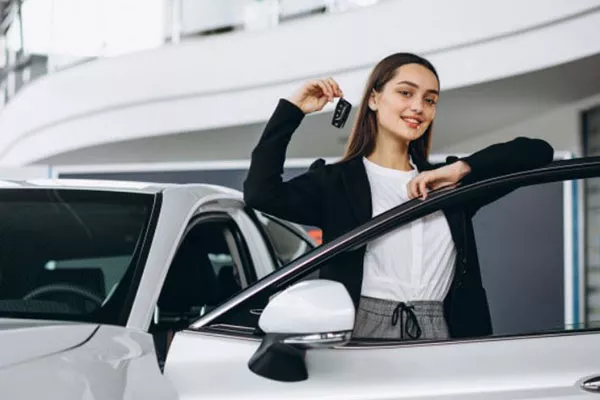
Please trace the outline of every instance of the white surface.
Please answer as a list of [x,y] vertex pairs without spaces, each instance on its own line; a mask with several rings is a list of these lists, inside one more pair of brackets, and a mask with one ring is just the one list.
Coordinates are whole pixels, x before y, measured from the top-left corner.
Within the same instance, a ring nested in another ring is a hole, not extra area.
[[295,284],[278,294],[270,300],[268,304],[262,312],[259,322],[260,329],[268,333],[325,333],[347,331],[352,331],[354,324],[355,311],[353,303],[345,287],[339,282],[324,280],[310,280]]
[[[439,69],[444,90],[465,86],[544,68],[600,52],[600,41],[589,39],[598,36],[600,11],[579,15],[583,11],[594,9],[600,5],[599,0],[534,0],[523,3],[516,0],[489,2],[470,0],[409,2],[397,0],[384,2],[358,11],[307,18],[282,25],[276,29],[257,33],[237,33],[89,63],[42,78],[23,90],[0,114],[0,164],[19,165],[74,149],[128,139],[260,122],[268,118],[277,98],[290,92],[306,79],[316,76],[334,75],[351,101],[356,101],[368,72],[374,63],[384,55],[401,50],[413,51],[427,55]],[[398,24],[398,15],[427,15],[432,29],[423,29],[421,19],[409,18]],[[322,39],[344,31],[348,40],[337,43],[337,51],[331,51],[333,41]],[[353,51],[357,41],[379,43],[360,52]],[[376,21],[366,29],[354,29],[365,25],[366,21]],[[416,31],[420,32],[418,41],[401,38],[411,38]],[[238,71],[241,59],[244,65],[244,74]]]
[[[103,326],[83,345],[14,365],[0,370],[0,398],[5,399],[89,400],[172,400],[179,399],[172,386],[161,374],[156,359],[152,337],[146,333],[113,326]],[[42,329],[34,339],[29,337],[5,342],[21,349],[37,345],[33,341],[43,342],[46,338]]]
[[49,178],[18,179],[2,181],[1,182],[11,183],[11,187],[26,189],[37,188],[70,189],[114,191],[154,193],[168,191],[170,196],[186,198],[188,196],[200,198],[211,196],[221,196],[225,198],[230,198],[241,201],[242,197],[242,193],[227,187],[207,184],[179,184],[144,182],[132,181],[93,179],[65,179],[53,177]]
[[[163,43],[164,35],[163,0],[40,0],[23,2],[22,10],[24,23],[23,32],[26,54],[57,54],[75,57],[102,56],[114,55],[156,47]],[[12,50],[20,50],[19,24],[13,24],[9,30],[7,45]]]
[[42,178],[49,178],[52,172],[49,167],[41,165],[35,165],[37,166],[32,166],[12,168],[0,168],[0,179],[15,180]]
[[75,323],[10,319],[0,319],[0,369],[58,352],[74,347],[82,343],[91,336],[98,325],[92,324],[79,324]]
[[243,25],[244,10],[245,5],[249,3],[247,0],[221,0],[217,1],[211,0],[177,0],[181,2],[181,27],[183,35],[191,34],[214,29],[228,27],[238,27]]
[[[599,375],[597,355],[600,351],[600,333],[544,338],[523,338],[508,340],[492,340],[467,343],[447,343],[395,346],[376,348],[348,348],[307,350],[306,360],[309,377],[305,382],[283,383],[259,377],[250,371],[247,364],[259,345],[259,341],[230,338],[192,332],[183,332],[175,336],[164,373],[183,399],[218,398],[270,399],[377,400],[405,399],[420,400],[428,399],[447,400],[453,399],[480,400],[532,399],[539,400],[596,400],[598,395],[582,391],[578,384],[579,380]],[[231,384],[214,384],[223,377]]]

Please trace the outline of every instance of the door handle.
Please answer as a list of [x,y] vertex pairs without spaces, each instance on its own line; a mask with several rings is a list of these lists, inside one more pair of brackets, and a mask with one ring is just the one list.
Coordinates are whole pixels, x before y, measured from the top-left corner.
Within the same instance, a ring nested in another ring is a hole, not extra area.
[[581,388],[586,391],[594,393],[600,393],[600,377],[596,377],[588,379],[581,384]]

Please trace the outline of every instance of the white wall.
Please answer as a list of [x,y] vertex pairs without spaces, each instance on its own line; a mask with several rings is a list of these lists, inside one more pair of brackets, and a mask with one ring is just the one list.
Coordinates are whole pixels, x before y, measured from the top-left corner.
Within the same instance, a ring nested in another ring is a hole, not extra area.
[[[25,52],[36,54],[52,54],[85,57],[115,55],[158,46],[163,43],[164,35],[163,0],[28,0],[23,3],[23,31]],[[14,51],[21,48],[18,22],[8,30],[8,47]]]
[[[255,124],[234,129],[185,133],[178,135],[176,139],[170,135],[149,138],[142,140],[128,141],[73,151],[40,160],[41,164],[73,165],[123,163],[148,163],[223,160],[218,154],[231,153],[230,159],[247,160],[251,151],[258,139],[264,124]],[[547,112],[491,132],[483,132],[466,140],[461,140],[450,146],[439,146],[434,135],[433,152],[440,154],[453,154],[470,153],[494,143],[505,141],[518,136],[538,137],[546,140],[558,151],[570,151],[576,156],[582,156],[581,139],[580,112],[587,109],[600,105],[600,93],[588,98],[555,108]],[[287,157],[315,158],[322,157],[338,158],[342,155],[345,147],[344,134],[329,125],[329,116],[321,115],[307,118],[302,125],[302,131],[297,132],[292,139]],[[320,139],[317,146],[314,142],[314,136],[309,133],[314,130],[318,131]],[[436,135],[444,135],[440,130],[436,130]]]
[[459,142],[453,145],[437,149],[442,153],[471,152],[497,142],[518,136],[530,136],[542,138],[552,144],[555,149],[572,152],[576,156],[583,156],[581,137],[581,112],[600,105],[600,93],[577,102],[557,108],[551,111],[513,125],[474,137],[468,140]]
[[[89,63],[40,79],[22,91],[0,114],[0,165],[20,165],[61,153],[104,143],[189,131],[210,130],[228,126],[258,123],[267,119],[277,98],[291,91],[306,79],[316,76],[332,75],[337,76],[351,102],[358,98],[368,71],[381,56],[401,50],[412,51],[427,55],[439,68],[444,91],[551,66],[600,52],[600,40],[596,40],[600,25],[600,0],[507,0],[488,2],[477,0],[425,0],[416,2],[407,0],[390,0],[369,8],[347,13],[316,16],[287,23],[271,31],[237,33]],[[366,43],[360,51],[356,51],[357,43]],[[341,31],[347,40],[337,40]]]

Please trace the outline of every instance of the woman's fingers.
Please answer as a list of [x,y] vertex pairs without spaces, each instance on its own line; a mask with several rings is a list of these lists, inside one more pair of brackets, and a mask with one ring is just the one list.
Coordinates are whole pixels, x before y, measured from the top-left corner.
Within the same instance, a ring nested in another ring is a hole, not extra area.
[[332,102],[335,97],[341,96],[341,91],[335,81],[331,78],[327,78],[325,79],[320,79],[307,82],[298,90],[288,98],[288,100],[302,110],[306,114],[322,110],[327,103],[328,102]]
[[425,179],[424,179],[420,181],[418,187],[421,197],[424,201],[427,197],[428,191],[428,181]]
[[328,88],[328,95],[330,103],[334,98],[337,97],[337,91],[334,84],[331,79],[332,78],[327,78],[329,79],[324,79],[323,81]]
[[333,78],[329,77],[330,78],[316,80],[311,83],[310,88],[319,88],[323,96],[327,97],[328,101],[332,102],[334,98],[343,96],[343,93],[337,83]]
[[317,99],[317,104],[316,111],[319,111],[324,108],[324,107],[328,102],[329,100],[327,96],[323,96]]
[[321,90],[323,95],[329,99],[331,96],[331,90],[326,82],[322,80],[318,80],[320,81],[316,81],[316,83]]
[[332,86],[335,96],[336,97],[343,97],[343,93],[340,88],[338,83],[331,77],[330,77],[327,79],[331,86]]
[[306,114],[322,110],[327,103],[328,102],[333,102],[334,98],[343,96],[343,94],[337,83],[333,78],[327,78],[310,81],[304,84],[301,89],[294,94],[288,99],[297,106]]
[[424,200],[427,198],[430,191],[454,186],[458,183],[452,176],[448,175],[448,169],[443,169],[447,167],[442,167],[435,170],[426,171],[419,174],[407,184],[407,191],[409,199],[420,198]]
[[409,181],[409,182],[407,186],[408,197],[409,199],[413,199],[419,196],[418,191],[418,176]]
[[421,173],[416,177],[409,182],[407,186],[407,190],[409,199],[422,198],[423,200],[427,198],[427,195],[429,191],[430,176],[426,173]]

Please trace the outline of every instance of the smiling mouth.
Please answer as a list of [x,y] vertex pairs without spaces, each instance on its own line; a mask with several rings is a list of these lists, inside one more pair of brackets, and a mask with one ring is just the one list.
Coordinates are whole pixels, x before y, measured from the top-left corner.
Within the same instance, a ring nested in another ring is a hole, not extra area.
[[421,121],[415,118],[407,117],[401,117],[402,120],[411,128],[415,129],[419,127],[422,123],[424,121]]

